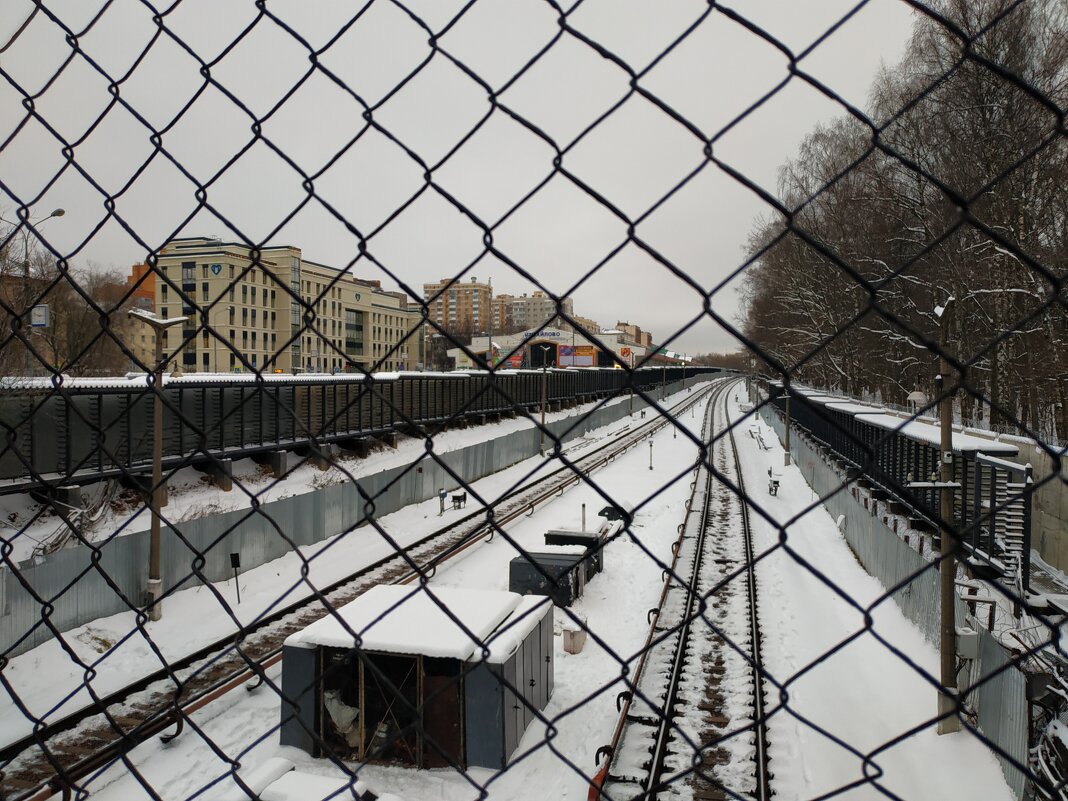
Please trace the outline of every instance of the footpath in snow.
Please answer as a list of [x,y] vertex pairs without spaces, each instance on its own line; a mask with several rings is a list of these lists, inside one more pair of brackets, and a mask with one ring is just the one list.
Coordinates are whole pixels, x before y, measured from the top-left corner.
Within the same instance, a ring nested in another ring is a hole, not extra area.
[[[1012,796],[993,753],[969,731],[938,737],[934,725],[923,726],[936,715],[936,690],[930,679],[939,672],[938,652],[890,600],[872,609],[872,629],[926,673],[926,677],[865,630],[864,610],[882,598],[886,589],[860,566],[834,521],[820,504],[806,513],[817,499],[796,466],[783,467],[783,451],[773,430],[752,414],[737,425],[736,436],[747,489],[756,508],[781,525],[801,514],[787,529],[785,547],[779,545],[780,530],[756,511],[750,514],[757,555],[759,599],[765,668],[782,688],[783,697],[769,691],[769,710],[785,702],[768,722],[775,795],[781,801],[826,797],[849,785],[858,785],[833,797],[847,801],[898,798],[910,801],[1010,801]],[[781,482],[777,497],[767,493],[769,467]],[[732,416],[742,420],[741,389],[732,398]],[[770,450],[764,450],[750,431],[758,432]],[[820,571],[835,587],[831,588],[812,571]],[[893,743],[917,726],[921,730]]]

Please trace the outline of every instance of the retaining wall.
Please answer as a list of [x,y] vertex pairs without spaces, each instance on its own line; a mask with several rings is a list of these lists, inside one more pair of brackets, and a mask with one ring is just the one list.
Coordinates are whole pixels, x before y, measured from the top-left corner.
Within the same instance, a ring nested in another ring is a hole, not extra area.
[[[348,482],[261,504],[259,513],[246,509],[202,517],[164,528],[161,538],[164,590],[200,584],[191,566],[212,583],[233,577],[228,554],[239,553],[244,571],[281,557],[298,546],[309,545],[358,526],[371,514],[378,518],[436,496],[441,487],[454,488],[458,482],[436,460],[422,460],[420,472],[403,465],[362,477],[356,482],[364,494]],[[142,605],[147,578],[149,531],[141,531],[90,546],[78,544],[19,566],[18,575],[0,566],[0,653],[10,658],[54,637],[50,625],[60,632]],[[465,483],[476,481],[539,453],[541,432],[534,426],[438,455],[441,461]],[[545,427],[565,442],[626,417],[629,406],[626,400],[587,413],[548,423]],[[670,394],[708,379],[691,378],[667,386]],[[637,395],[633,404],[635,412],[647,406]],[[373,498],[373,509],[363,498]]]

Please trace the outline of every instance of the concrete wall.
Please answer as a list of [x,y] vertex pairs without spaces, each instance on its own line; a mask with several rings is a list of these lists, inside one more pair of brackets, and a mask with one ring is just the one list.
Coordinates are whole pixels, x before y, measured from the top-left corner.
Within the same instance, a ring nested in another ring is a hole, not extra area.
[[1061,454],[1059,473],[1055,460],[1035,443],[1009,438],[1012,442],[1020,447],[1020,454],[1014,461],[1024,464],[1030,463],[1034,469],[1034,479],[1036,486],[1032,502],[1032,547],[1041,555],[1042,559],[1063,572],[1068,573],[1068,454]]
[[[890,514],[885,505],[876,501],[863,489],[853,485],[829,497],[823,504],[833,519],[845,515],[843,534],[861,565],[885,587],[900,587],[891,597],[909,620],[918,626],[932,645],[938,646],[940,618],[939,575],[932,559],[930,540],[921,533],[904,528],[903,519]],[[1009,665],[1010,656],[991,633],[971,616],[965,604],[956,598],[957,627],[969,626],[980,633],[980,659],[971,661],[960,677],[964,703],[976,710],[979,726],[986,738],[995,743],[1020,764],[1028,764],[1028,714],[1023,673]],[[822,498],[843,488],[847,478],[819,444],[795,427],[791,437],[792,460],[812,487]],[[1009,760],[997,755],[1005,778],[1017,798],[1023,798],[1026,782],[1024,774]],[[760,415],[784,440],[784,424],[775,407],[764,406]],[[935,693],[931,695],[932,717],[935,711]]]
[[[281,557],[298,546],[308,545],[358,526],[370,515],[380,517],[436,496],[439,489],[457,487],[457,480],[437,461],[422,460],[420,473],[403,465],[360,478],[356,486],[349,482],[259,505],[258,511],[247,509],[202,517],[165,528],[161,536],[164,591],[232,578],[229,553],[239,553],[244,571]],[[64,631],[98,618],[140,607],[147,580],[149,532],[143,531],[86,546],[80,544],[57,551],[38,562],[23,562],[16,573],[0,567],[0,653],[9,657],[22,653]],[[538,454],[541,439],[539,429],[531,427],[439,455],[442,463],[467,484]],[[588,415],[569,418],[546,424],[555,436],[567,441],[628,416],[627,401],[600,408]],[[635,412],[647,405],[636,396],[633,403]],[[681,382],[668,386],[669,393],[684,388]]]

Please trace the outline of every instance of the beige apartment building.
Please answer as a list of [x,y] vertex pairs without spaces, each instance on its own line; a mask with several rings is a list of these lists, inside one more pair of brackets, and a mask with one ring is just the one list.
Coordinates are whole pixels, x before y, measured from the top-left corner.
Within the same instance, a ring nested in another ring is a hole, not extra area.
[[[171,240],[159,253],[155,282],[155,312],[164,319],[187,318],[181,327],[175,326],[163,333],[165,354],[184,372],[223,372],[257,370],[265,372],[320,373],[419,369],[423,361],[422,317],[418,306],[409,307],[404,294],[381,289],[379,282],[359,279],[347,272],[304,259],[298,247],[274,246],[263,249],[258,260],[253,260],[248,246],[202,237]],[[152,331],[143,322],[134,336],[135,350],[145,364],[154,362]]]
[[[533,328],[542,324],[554,317],[557,313],[557,302],[551,297],[542,291],[536,291],[528,295],[512,296],[508,303],[509,313],[514,325],[521,329]],[[568,315],[573,315],[573,301],[569,296],[560,300],[561,310]],[[558,318],[551,323],[557,327],[567,323],[562,318]]]
[[423,289],[428,308],[428,318],[451,332],[476,334],[488,330],[493,314],[491,306],[492,292],[492,284],[479,282],[475,276],[466,281],[444,278],[437,282],[424,284]]
[[648,349],[652,347],[652,337],[651,333],[634,324],[627,322],[617,322],[616,329],[622,332],[627,338],[631,342],[641,347]]

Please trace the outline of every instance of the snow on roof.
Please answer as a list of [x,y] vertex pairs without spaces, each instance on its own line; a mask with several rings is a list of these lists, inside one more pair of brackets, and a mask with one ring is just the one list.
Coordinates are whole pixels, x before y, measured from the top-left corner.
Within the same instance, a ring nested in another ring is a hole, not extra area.
[[[321,619],[286,639],[286,646],[313,647],[321,645],[344,648],[353,648],[356,642],[349,630],[360,635],[362,650],[465,659],[471,657],[520,604],[521,596],[511,592],[449,588],[424,588],[419,586],[387,585],[372,588],[353,601],[339,608],[336,614]],[[460,621],[465,628],[458,626],[453,617]],[[441,607],[448,608],[452,618]]]
[[[888,430],[897,431],[912,439],[936,446],[940,445],[940,429],[938,425],[917,420],[909,420],[889,414],[881,413],[863,413],[857,415],[858,420]],[[1016,455],[1020,450],[1014,445],[986,438],[954,431],[952,437],[952,447],[955,452],[962,452]]]
[[882,410],[874,406],[838,400],[825,402],[827,408],[853,415],[860,414],[865,414],[882,413]]
[[503,663],[515,653],[523,641],[547,613],[551,615],[553,607],[551,599],[546,596],[530,595],[523,597],[507,621],[492,637],[488,644],[490,653],[486,661],[498,664]]

